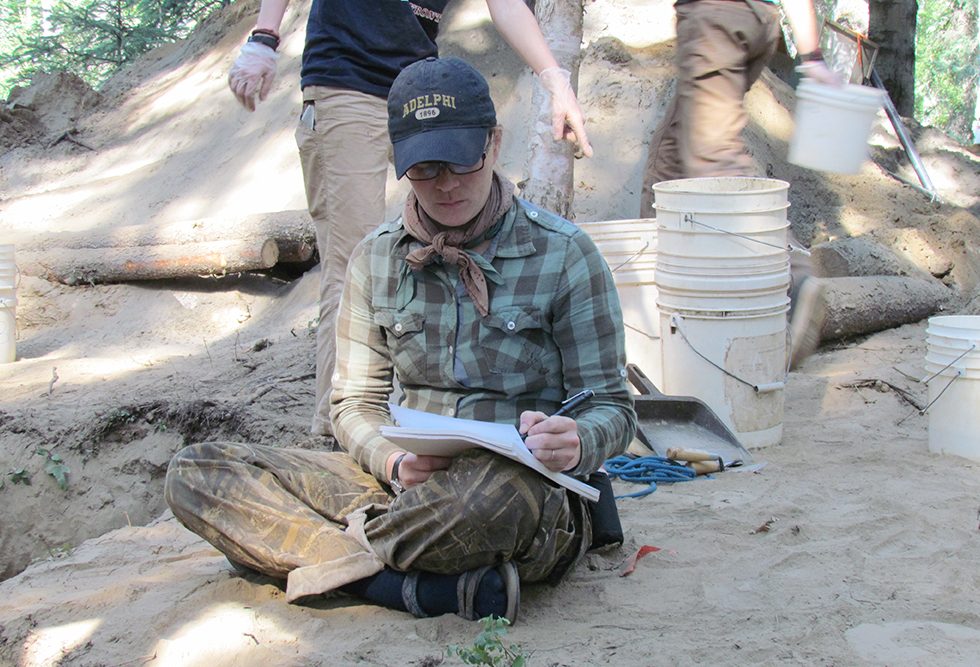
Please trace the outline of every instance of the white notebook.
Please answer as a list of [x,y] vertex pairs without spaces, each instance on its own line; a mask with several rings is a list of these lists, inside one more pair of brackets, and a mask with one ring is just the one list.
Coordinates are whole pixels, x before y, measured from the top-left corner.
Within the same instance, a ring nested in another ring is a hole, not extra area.
[[444,416],[389,404],[391,414],[397,426],[381,425],[380,433],[406,451],[421,455],[453,456],[471,447],[482,447],[523,464],[558,484],[594,502],[598,500],[599,490],[567,474],[551,471],[532,455],[514,425],[480,421]]

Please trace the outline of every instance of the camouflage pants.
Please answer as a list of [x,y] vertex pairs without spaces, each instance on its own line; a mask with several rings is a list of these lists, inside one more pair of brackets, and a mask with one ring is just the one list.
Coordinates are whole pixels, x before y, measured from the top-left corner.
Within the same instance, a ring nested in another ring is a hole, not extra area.
[[210,442],[188,446],[176,454],[169,466],[165,487],[165,497],[178,520],[234,561],[271,576],[287,579],[287,600],[325,592],[379,572],[386,565],[401,571],[419,570],[448,574],[513,560],[523,581],[537,581],[558,578],[583,554],[591,539],[591,525],[583,502],[527,468],[489,452],[473,451],[458,456],[448,470],[436,473],[427,481],[394,498],[373,476],[363,471],[346,453]]

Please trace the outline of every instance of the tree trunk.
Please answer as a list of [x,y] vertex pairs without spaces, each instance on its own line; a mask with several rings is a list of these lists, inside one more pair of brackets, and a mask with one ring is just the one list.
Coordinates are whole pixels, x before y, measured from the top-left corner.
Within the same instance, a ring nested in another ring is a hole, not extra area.
[[[532,127],[528,160],[522,195],[533,203],[569,219],[573,219],[573,146],[567,142],[557,142],[553,139],[550,98],[535,76],[531,107],[537,112]],[[573,88],[577,89],[583,26],[583,0],[535,0],[534,11],[546,40],[560,66],[570,71]]]
[[27,252],[18,254],[18,262],[24,273],[68,285],[91,284],[197,276],[217,276],[244,271],[271,268],[278,260],[278,247],[273,239],[259,241],[243,241],[239,240],[104,248],[50,248],[42,253]]
[[915,52],[915,37],[918,7],[916,0],[869,0],[869,39],[877,43],[880,48],[874,68],[878,73],[899,114],[906,117],[914,116]]
[[106,230],[38,235],[30,243],[18,248],[18,262],[25,274],[38,276],[68,284],[98,283],[204,275],[215,275],[268,268],[279,262],[308,262],[315,252],[315,232],[307,210],[297,210],[252,215],[239,219],[212,218],[161,224],[127,225]]

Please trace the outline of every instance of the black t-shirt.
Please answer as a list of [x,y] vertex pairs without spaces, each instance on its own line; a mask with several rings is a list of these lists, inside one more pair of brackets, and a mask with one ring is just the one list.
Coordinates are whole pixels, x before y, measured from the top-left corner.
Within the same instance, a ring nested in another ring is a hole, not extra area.
[[438,55],[436,39],[443,10],[452,0],[314,0],[309,15],[301,73],[301,87],[317,85],[350,89],[385,98],[394,79],[403,68],[426,57]]

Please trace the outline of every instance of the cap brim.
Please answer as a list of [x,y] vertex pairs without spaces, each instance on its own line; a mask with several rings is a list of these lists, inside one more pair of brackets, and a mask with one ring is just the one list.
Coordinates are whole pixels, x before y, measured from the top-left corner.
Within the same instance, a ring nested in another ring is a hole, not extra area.
[[486,144],[489,128],[458,128],[436,129],[420,132],[393,143],[394,161],[397,178],[401,178],[410,167],[422,162],[446,162],[463,165],[472,165],[480,160]]

